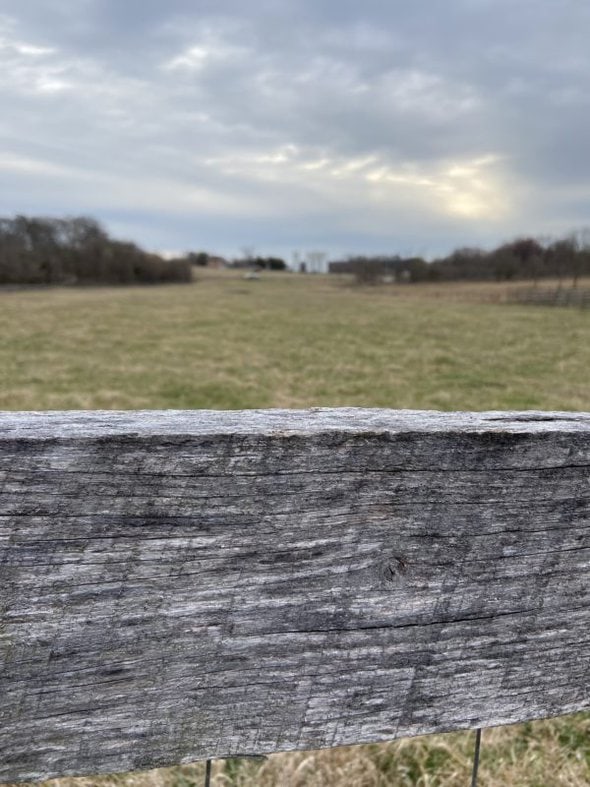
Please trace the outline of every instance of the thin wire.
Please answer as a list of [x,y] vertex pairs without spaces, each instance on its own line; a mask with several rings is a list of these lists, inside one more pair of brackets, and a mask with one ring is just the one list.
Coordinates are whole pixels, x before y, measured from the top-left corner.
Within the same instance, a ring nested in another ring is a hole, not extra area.
[[475,747],[473,765],[472,778],[471,783],[471,787],[477,787],[479,764],[480,757],[481,737],[482,732],[481,728],[476,730]]
[[209,758],[206,762],[205,783],[205,787],[210,787],[211,783],[211,770],[212,762]]

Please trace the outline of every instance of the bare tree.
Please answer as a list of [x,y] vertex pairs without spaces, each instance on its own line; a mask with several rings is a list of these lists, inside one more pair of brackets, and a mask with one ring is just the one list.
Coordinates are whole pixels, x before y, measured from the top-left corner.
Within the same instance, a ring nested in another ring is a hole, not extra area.
[[255,257],[255,247],[251,245],[246,245],[241,247],[241,252],[245,263],[252,265]]
[[310,272],[315,273],[321,273],[325,272],[325,262],[327,258],[327,254],[325,252],[318,250],[314,250],[307,252],[306,257]]

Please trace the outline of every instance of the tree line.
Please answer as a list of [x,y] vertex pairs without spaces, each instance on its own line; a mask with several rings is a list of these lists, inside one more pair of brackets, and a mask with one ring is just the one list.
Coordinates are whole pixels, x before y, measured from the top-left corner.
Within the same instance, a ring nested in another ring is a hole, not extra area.
[[574,288],[582,276],[590,276],[590,231],[584,230],[553,241],[544,241],[529,237],[520,238],[503,244],[489,251],[470,247],[460,248],[445,257],[429,262],[420,257],[382,256],[354,256],[343,262],[330,263],[330,273],[353,273],[359,283],[377,283],[385,279],[400,282],[453,281],[465,280],[484,281],[538,280],[544,278],[554,278],[562,282],[569,278]]
[[17,216],[13,218],[0,218],[0,285],[99,284],[148,284],[191,281],[191,264],[187,259],[166,260],[156,254],[146,252],[134,243],[112,239],[97,221],[89,217],[53,218]]
[[270,256],[269,257],[249,255],[233,260],[227,260],[223,258],[204,251],[195,252],[191,251],[186,254],[186,258],[191,264],[201,267],[224,267],[236,269],[246,269],[280,271],[285,271],[289,268],[286,263],[282,258]]

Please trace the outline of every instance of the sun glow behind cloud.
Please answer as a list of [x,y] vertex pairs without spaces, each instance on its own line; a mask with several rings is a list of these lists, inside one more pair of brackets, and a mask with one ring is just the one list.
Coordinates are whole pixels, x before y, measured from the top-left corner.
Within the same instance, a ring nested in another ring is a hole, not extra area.
[[501,156],[490,154],[468,160],[436,162],[429,168],[410,162],[400,162],[397,166],[377,155],[347,158],[315,154],[290,143],[262,154],[235,153],[231,155],[206,159],[205,164],[229,177],[238,176],[245,179],[288,184],[292,188],[309,189],[329,199],[337,193],[340,202],[348,198],[352,206],[360,201],[370,202],[384,209],[390,206],[395,207],[400,201],[410,201],[426,212],[462,217],[468,220],[498,221],[509,211],[510,203],[506,188],[502,185]]
[[[143,236],[164,248],[203,245],[229,254],[249,241],[275,251],[309,242],[337,250],[395,250],[426,236],[430,249],[500,238],[543,227],[567,229],[584,213],[590,191],[586,134],[589,61],[584,30],[590,34],[590,13],[580,7],[571,23],[547,33],[553,11],[546,0],[538,0],[546,22],[538,29],[525,0],[510,2],[510,26],[488,4],[449,0],[443,14],[418,2],[404,9],[344,8],[336,15],[309,1],[272,0],[264,13],[252,13],[233,0],[219,0],[215,9],[197,14],[184,0],[138,8],[108,0],[100,4],[70,0],[31,0],[26,6],[6,0],[7,15],[0,16],[0,99],[5,110],[0,118],[0,207],[3,212],[94,213],[100,217],[132,212],[140,243]],[[61,28],[42,23],[49,13],[61,21]]]

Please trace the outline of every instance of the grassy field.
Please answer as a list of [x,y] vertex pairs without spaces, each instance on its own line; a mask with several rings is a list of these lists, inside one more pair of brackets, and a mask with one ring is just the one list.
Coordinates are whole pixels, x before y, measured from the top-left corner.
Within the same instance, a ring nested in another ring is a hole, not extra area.
[[279,274],[256,281],[244,281],[238,276],[207,276],[192,286],[116,289],[68,289],[0,294],[0,409],[129,408],[238,408],[327,405],[388,406],[398,408],[471,409],[509,408],[590,409],[590,312],[499,303],[507,288],[500,285],[414,287],[359,290],[340,280]]
[[[258,281],[245,281],[237,274],[202,274],[193,286],[116,289],[63,289],[0,293],[0,409],[223,408],[292,407],[350,405],[445,409],[538,409],[590,410],[590,311],[509,304],[507,285],[437,285],[359,290],[343,279],[316,276],[265,275]],[[246,787],[365,787],[376,786],[462,787],[468,784],[473,735],[454,734],[374,746],[277,755],[262,763],[216,762],[213,784]],[[590,784],[590,717],[580,715],[549,722],[539,722],[485,732],[480,787],[582,786]],[[158,787],[190,787],[203,784],[203,768],[199,765],[103,779],[59,780],[60,785],[130,785]]]

